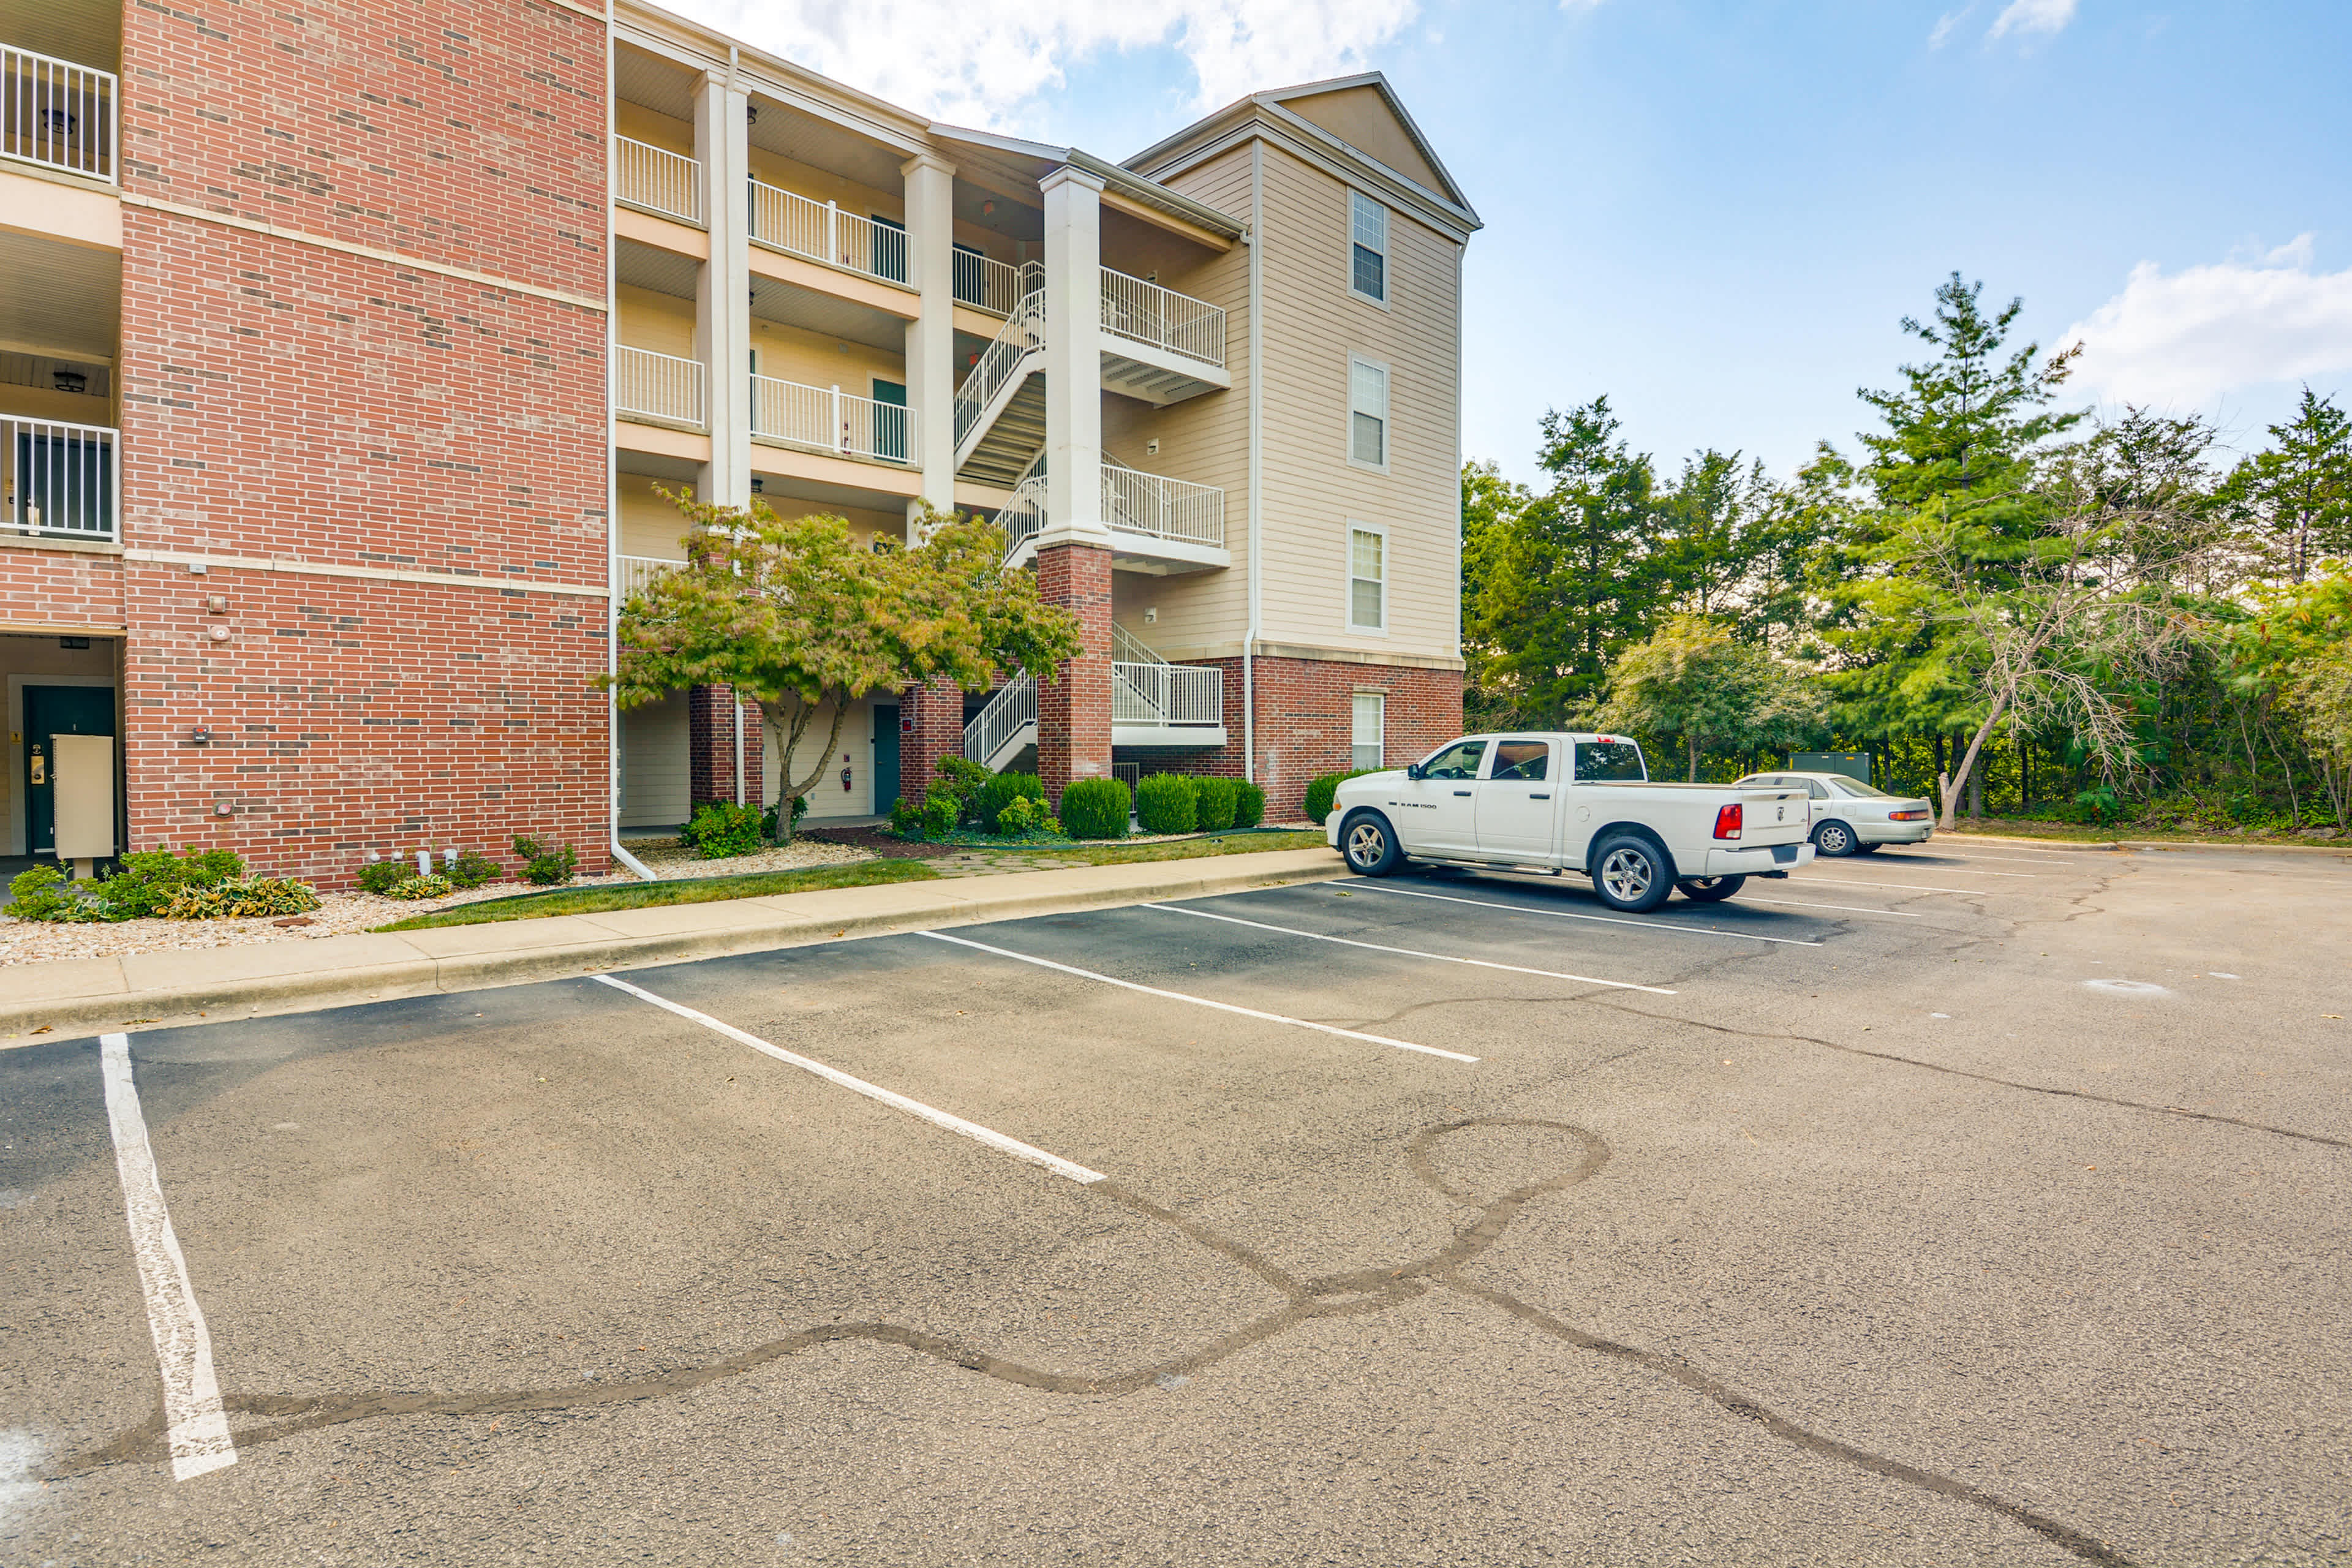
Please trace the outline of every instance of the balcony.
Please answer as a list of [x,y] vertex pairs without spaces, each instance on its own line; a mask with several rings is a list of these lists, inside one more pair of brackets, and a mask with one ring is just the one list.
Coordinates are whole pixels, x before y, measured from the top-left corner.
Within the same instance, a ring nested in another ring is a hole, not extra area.
[[[1230,566],[1224,534],[1224,492],[1220,489],[1134,470],[1106,456],[1101,471],[1100,512],[1111,533],[1114,568],[1155,576]],[[1007,537],[1007,566],[1024,565],[1034,556],[1033,542],[1045,525],[1044,462],[1041,458],[1025,471],[995,520]]]
[[658,576],[687,564],[684,560],[624,555],[619,556],[621,594],[625,598],[641,593]]
[[16,417],[0,417],[0,531],[34,539],[112,543],[119,541],[120,460],[116,431],[112,428]]
[[1226,313],[1222,308],[1107,268],[1100,270],[1103,384],[1108,389],[1161,406],[1232,384],[1225,364]]
[[116,181],[117,78],[111,73],[0,44],[0,155],[111,184]]
[[705,368],[698,361],[623,346],[616,351],[616,413],[620,418],[697,431],[707,430]]
[[952,294],[955,300],[1001,317],[1009,316],[1026,294],[1043,288],[1043,265],[1033,261],[1018,268],[971,251],[957,248],[952,257]]
[[615,136],[616,199],[623,204],[661,216],[697,226],[706,224],[701,197],[700,166],[695,159],[627,138]]
[[914,461],[916,410],[840,391],[839,386],[821,387],[756,375],[751,378],[751,422],[753,437],[805,451],[865,461],[906,466]]
[[1223,670],[1215,667],[1117,661],[1113,662],[1113,718],[1115,744],[1181,743],[1223,744],[1222,732],[1213,741],[1204,737],[1119,735],[1119,730],[1139,728],[1161,731],[1214,728],[1223,731]]
[[822,202],[754,180],[751,182],[751,237],[775,249],[882,281],[904,285],[908,281],[907,233],[898,224],[843,210],[834,201]]

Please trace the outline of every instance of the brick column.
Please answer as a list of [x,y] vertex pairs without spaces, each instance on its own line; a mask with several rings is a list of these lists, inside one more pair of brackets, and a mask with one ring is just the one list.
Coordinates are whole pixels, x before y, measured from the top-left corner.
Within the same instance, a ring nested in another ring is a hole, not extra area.
[[900,775],[899,797],[919,805],[937,772],[936,760],[943,754],[961,755],[964,695],[952,682],[936,682],[907,689],[901,696]]
[[1039,549],[1036,564],[1041,599],[1071,610],[1079,618],[1083,652],[1061,667],[1058,681],[1039,684],[1039,773],[1049,799],[1058,804],[1065,787],[1075,779],[1108,776],[1111,769],[1112,683],[1111,679],[1112,572],[1110,550],[1097,544],[1072,542]]
[[738,797],[736,773],[736,741],[739,729],[741,737],[742,779],[741,802],[754,808],[764,807],[764,723],[757,702],[734,700],[733,688],[722,685],[700,685],[689,689],[689,811],[710,802],[735,803]]

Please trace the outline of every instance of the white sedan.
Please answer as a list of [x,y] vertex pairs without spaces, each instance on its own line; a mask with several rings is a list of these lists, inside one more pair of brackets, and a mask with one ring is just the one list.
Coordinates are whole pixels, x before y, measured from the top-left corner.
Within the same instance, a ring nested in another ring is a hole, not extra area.
[[1925,799],[1894,796],[1845,775],[1832,773],[1790,772],[1750,774],[1736,782],[1740,785],[1803,785],[1811,798],[1812,840],[1822,858],[1835,858],[1874,852],[1885,844],[1916,844],[1927,841],[1934,831],[1933,806]]

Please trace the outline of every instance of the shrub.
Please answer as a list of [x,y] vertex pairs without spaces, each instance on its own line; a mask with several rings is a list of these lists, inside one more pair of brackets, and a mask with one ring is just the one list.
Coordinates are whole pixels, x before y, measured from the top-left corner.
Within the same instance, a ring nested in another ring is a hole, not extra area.
[[521,873],[523,879],[539,886],[553,886],[568,883],[576,872],[577,858],[574,847],[568,844],[555,848],[529,837],[517,835],[512,842],[512,852],[525,863]]
[[701,858],[716,859],[757,853],[765,841],[761,812],[756,807],[726,802],[708,802],[698,809],[680,837],[686,846],[696,848]]
[[491,857],[468,849],[461,853],[445,868],[444,876],[457,889],[472,889],[504,879],[506,873],[504,867]]
[[[768,840],[781,842],[782,837],[780,828],[780,807],[774,804],[764,808],[761,819],[761,831]],[[791,802],[791,824],[796,832],[801,820],[809,811],[809,804],[805,796],[795,795]]]
[[1305,799],[1305,812],[1308,818],[1319,826],[1325,822],[1332,808],[1337,786],[1346,780],[1374,770],[1353,770],[1318,776],[1307,784]]
[[37,865],[13,878],[10,886],[14,900],[5,911],[12,917],[28,921],[64,922],[91,921],[106,918],[98,903],[81,897],[59,868],[52,865]]
[[1223,831],[1234,826],[1238,801],[1236,781],[1223,777],[1204,775],[1196,779],[1196,827],[1204,832]]
[[1060,819],[1068,837],[1083,839],[1113,839],[1127,836],[1131,804],[1127,785],[1117,778],[1091,778],[1074,781],[1066,788],[1060,803]]
[[1013,801],[1025,799],[1037,804],[1031,823],[1039,822],[1047,814],[1045,808],[1045,795],[1041,780],[1033,773],[999,773],[989,776],[973,795],[972,810],[981,830],[991,833],[1026,831],[1026,827],[1007,829],[1001,826],[1002,814]]
[[1142,778],[1136,795],[1136,815],[1145,831],[1155,834],[1183,834],[1195,830],[1197,802],[1197,782],[1186,774],[1158,773]]
[[1008,800],[999,812],[997,832],[1007,837],[1023,837],[1037,832],[1060,833],[1060,826],[1043,798],[1021,795]]
[[183,888],[216,888],[244,876],[246,865],[236,854],[227,849],[199,850],[189,845],[183,855],[165,848],[124,855],[118,873],[98,884],[94,893],[101,908],[100,918],[114,921],[163,915]]
[[929,793],[934,795],[944,794],[957,804],[957,822],[969,826],[978,826],[975,796],[988,780],[994,776],[988,769],[956,753],[945,753],[937,760]]
[[420,876],[414,876],[388,889],[388,897],[403,900],[415,900],[444,897],[456,890],[457,884],[449,878],[437,873]]
[[958,802],[950,793],[936,791],[927,795],[921,813],[921,826],[924,837],[940,838],[954,831],[959,822]]
[[889,809],[893,832],[902,838],[920,838],[923,834],[923,813],[921,807],[902,795],[894,800]]
[[1261,786],[1247,781],[1236,781],[1235,788],[1236,799],[1234,826],[1243,829],[1255,828],[1264,821],[1265,809],[1265,794]]
[[[317,910],[321,901],[310,885],[290,879],[257,878],[215,885],[183,884],[162,912],[164,919],[176,920],[245,919],[299,914]],[[446,890],[446,880],[436,876],[425,878],[411,877],[394,896],[408,897],[405,889],[427,882],[439,883]]]
[[363,866],[358,874],[357,882],[361,889],[372,894],[389,895],[404,882],[415,879],[417,874],[411,863],[396,857],[391,859],[372,862]]

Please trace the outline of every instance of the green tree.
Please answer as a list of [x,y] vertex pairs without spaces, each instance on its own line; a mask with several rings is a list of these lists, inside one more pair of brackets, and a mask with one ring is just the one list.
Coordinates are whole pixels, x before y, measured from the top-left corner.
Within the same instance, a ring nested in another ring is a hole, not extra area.
[[1488,640],[1503,629],[1496,609],[1509,580],[1509,569],[1524,514],[1534,497],[1526,487],[1503,477],[1496,463],[1466,461],[1461,474],[1462,561],[1461,607],[1463,648],[1465,668],[1465,706],[1474,726],[1509,727],[1515,717],[1515,704],[1500,658],[1505,647]]
[[[719,683],[781,712],[787,732],[784,757],[814,756],[807,777],[783,780],[783,801],[814,789],[830,761],[850,704],[872,691],[948,679],[968,691],[984,690],[1015,667],[1048,681],[1081,647],[1076,617],[1039,600],[1034,574],[1003,569],[1003,535],[991,524],[931,514],[919,525],[919,547],[870,547],[856,539],[845,518],[823,514],[783,520],[761,501],[739,510],[673,497],[691,523],[686,567],[657,577],[625,603],[620,615],[617,677],[598,679],[628,708],[683,687]],[[800,743],[820,712],[830,708],[831,723],[824,743],[805,753]],[[780,835],[789,839],[791,812],[778,813]]]
[[1676,611],[1707,616],[1726,616],[1746,606],[1774,489],[1759,460],[1742,468],[1739,454],[1708,448],[1685,460],[1680,474],[1657,498],[1656,547],[1667,596]]
[[2294,417],[2268,427],[2275,446],[2243,461],[2231,477],[2227,493],[2252,522],[2255,538],[2273,571],[2296,583],[2304,582],[2320,558],[2352,554],[2352,420],[2328,398],[2317,398],[2306,384]]
[[1608,671],[1608,698],[1596,717],[1603,727],[1679,740],[1687,753],[1688,779],[1696,783],[1701,753],[1712,746],[1744,752],[1802,741],[1820,731],[1825,713],[1820,691],[1801,674],[1759,646],[1736,639],[1725,626],[1704,616],[1674,616],[1650,638],[1623,651]]

